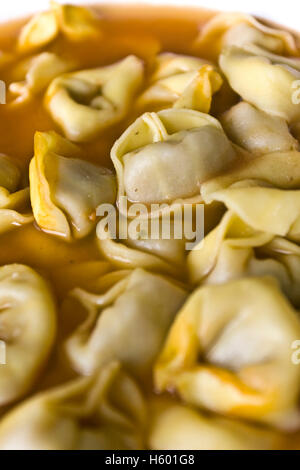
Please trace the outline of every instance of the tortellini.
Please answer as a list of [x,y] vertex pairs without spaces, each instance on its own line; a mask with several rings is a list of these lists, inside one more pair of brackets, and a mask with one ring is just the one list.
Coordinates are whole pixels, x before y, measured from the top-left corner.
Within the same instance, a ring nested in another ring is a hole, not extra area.
[[175,109],[168,109],[154,113],[145,113],[133,123],[115,143],[112,149],[111,156],[116,170],[118,182],[118,200],[120,206],[120,197],[125,196],[133,203],[137,202],[146,204],[165,203],[171,204],[180,200],[200,200],[200,184],[229,167],[238,159],[237,153],[226,136],[219,122],[210,115],[191,110]]
[[18,406],[1,419],[0,426],[0,450],[83,450],[142,449],[144,445],[142,437],[146,418],[146,406],[142,395],[137,385],[120,367],[119,363],[111,363],[94,375],[86,378],[79,378],[74,381],[46,391],[34,396]]
[[278,279],[284,292],[295,305],[300,306],[300,295],[298,286],[300,281],[300,246],[266,232],[262,232],[254,230],[231,211],[228,211],[218,226],[205,237],[200,246],[196,246],[189,254],[187,260],[191,279],[193,283],[201,283],[217,284],[241,277],[271,275]]
[[175,282],[167,278],[149,273],[141,269],[136,269],[115,284],[112,288],[102,295],[97,295],[78,289],[72,293],[87,308],[89,315],[86,320],[70,337],[66,343],[66,351],[75,369],[82,374],[90,374],[112,360],[119,360],[131,372],[136,376],[147,378],[150,373],[152,365],[161,348],[169,327],[185,299],[186,295],[185,289]]
[[[121,239],[106,231],[106,227],[103,226],[101,221],[97,227],[98,244],[101,254],[112,263],[120,268],[136,268],[138,267],[153,271],[160,272],[178,277],[182,277],[186,274],[185,263],[185,238],[175,239],[172,235],[168,238],[162,238],[161,233],[158,238],[154,238],[149,227],[147,235],[134,238],[127,231],[126,239]],[[173,225],[170,221],[171,228],[170,233],[172,233]],[[147,222],[147,226],[151,225]]]
[[[200,194],[200,186],[202,182],[238,160],[239,154],[226,137],[219,122],[207,114],[191,110],[168,109],[154,113],[146,113],[136,120],[115,143],[112,149],[111,156],[116,170],[118,182],[118,208],[121,215],[129,218],[137,227],[141,222],[141,230],[135,238],[129,233],[125,241],[113,241],[111,237],[98,236],[101,253],[120,267],[141,267],[170,274],[183,276],[185,272],[184,261],[187,240],[202,238],[200,232],[204,225],[200,222],[195,230],[191,221],[187,237],[186,227],[179,226],[177,217],[185,202],[192,202],[192,206],[202,201]],[[161,231],[165,217],[169,217],[170,236],[164,238]],[[153,238],[149,220],[160,227]],[[130,205],[129,210],[123,206],[123,197],[127,197],[130,203],[139,203]],[[140,208],[143,203],[143,210],[138,216],[131,209]],[[174,235],[176,228],[181,228],[181,235],[178,240]]]
[[37,132],[35,136],[35,154],[30,164],[30,189],[32,206],[35,219],[40,228],[47,232],[51,233],[69,240],[73,238],[82,238],[89,234],[96,224],[96,208],[103,203],[113,204],[115,200],[115,177],[109,170],[94,165],[81,159],[82,155],[81,150],[74,144],[68,141],[52,131],[45,133]]
[[152,400],[150,411],[150,415],[151,419],[148,439],[150,448],[157,450],[259,450],[266,450],[282,448],[283,440],[279,433],[274,432],[220,417],[214,416],[208,416],[185,405],[170,401],[160,399]]
[[300,190],[283,190],[266,186],[250,180],[216,192],[207,197],[206,201],[213,200],[221,201],[225,204],[227,208],[232,210],[245,222],[256,230],[268,232],[274,235],[285,237],[293,241],[300,242]]
[[143,93],[139,100],[139,105],[147,106],[152,105],[167,107],[171,105],[176,108],[188,108],[203,112],[208,113],[210,109],[213,95],[221,88],[223,81],[220,75],[214,66],[199,58],[169,53],[163,53],[157,56],[156,65],[149,88]]
[[15,95],[18,102],[28,99],[32,94],[35,95],[45,90],[52,80],[59,75],[73,69],[75,64],[74,62],[64,59],[53,53],[49,52],[44,52],[40,54],[26,59],[16,67],[15,74],[21,74],[21,81],[12,82],[9,86],[9,91]]
[[259,156],[259,158],[247,158],[242,161],[241,164],[206,182],[201,187],[201,195],[210,202],[213,198],[212,193],[228,188],[231,186],[245,184],[250,180],[266,187],[271,187],[289,190],[300,188],[300,168],[299,166],[300,152],[296,151],[288,152],[276,152]]
[[300,242],[300,189],[299,152],[279,152],[263,155],[258,158],[250,160],[240,167],[213,179],[202,185],[201,191],[204,201],[208,204],[215,200],[224,203],[226,207],[234,212],[247,224],[255,230],[263,231],[277,236],[286,237],[293,241]]
[[294,94],[298,92],[300,76],[300,58],[289,58],[273,54],[255,46],[248,46],[243,48],[232,46],[223,50],[219,59],[219,63],[221,68],[228,80],[231,87],[246,101],[265,112],[282,118],[289,122],[294,122],[300,120],[300,102]]
[[62,5],[52,0],[50,3],[51,7],[49,11],[42,12],[33,17],[22,29],[18,39],[18,47],[21,52],[26,52],[34,49],[43,47],[52,41],[58,36],[60,32],[66,36],[69,40],[82,40],[100,35],[102,30],[98,27],[100,22],[96,15],[91,10],[79,6],[69,5]]
[[220,285],[204,286],[193,293],[175,319],[162,352],[155,366],[155,382],[158,390],[176,391],[187,403],[230,416],[243,418],[269,424],[285,430],[294,430],[300,427],[299,393],[300,369],[294,365],[291,359],[291,345],[300,335],[300,320],[298,314],[287,301],[279,289],[276,280],[268,278],[249,278],[233,281]]
[[27,208],[29,201],[29,188],[19,189],[21,177],[20,171],[10,157],[0,154],[0,233],[2,233],[12,229],[18,226],[32,222],[33,220],[32,214],[28,213],[23,214],[19,211],[29,212]]
[[144,71],[142,60],[132,55],[114,64],[93,69],[85,70],[63,75],[55,79],[48,88],[45,100],[46,106],[55,122],[61,127],[66,136],[71,140],[80,142],[92,140],[101,131],[107,127],[121,120],[127,113],[133,98],[143,81]]
[[285,120],[280,117],[270,115],[245,102],[240,102],[223,115],[221,121],[225,131],[231,140],[248,151],[258,155],[266,153],[290,151],[298,149],[299,145],[297,141],[291,134]]
[[255,45],[275,53],[282,54],[297,54],[298,50],[294,37],[289,32],[268,27],[259,22],[250,15],[238,13],[221,13],[216,15],[204,26],[196,40],[195,45],[198,50],[205,52],[216,59],[224,47],[233,45],[238,46]]
[[56,334],[56,317],[54,299],[47,284],[35,271],[24,265],[13,264],[0,267],[0,338],[6,345],[6,364],[0,366],[0,406],[12,403],[27,393],[33,386],[50,353]]

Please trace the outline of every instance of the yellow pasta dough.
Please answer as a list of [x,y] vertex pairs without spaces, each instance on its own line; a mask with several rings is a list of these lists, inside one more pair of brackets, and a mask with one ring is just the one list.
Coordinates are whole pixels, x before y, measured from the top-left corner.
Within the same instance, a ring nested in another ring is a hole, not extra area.
[[189,298],[175,319],[161,354],[154,369],[155,381],[158,390],[172,390],[177,392],[187,403],[219,413],[270,424],[279,428],[289,430],[300,429],[300,416],[298,407],[299,393],[299,370],[291,360],[291,344],[300,336],[300,320],[297,312],[293,309],[279,289],[277,283],[271,278],[246,278],[218,285],[200,287]]

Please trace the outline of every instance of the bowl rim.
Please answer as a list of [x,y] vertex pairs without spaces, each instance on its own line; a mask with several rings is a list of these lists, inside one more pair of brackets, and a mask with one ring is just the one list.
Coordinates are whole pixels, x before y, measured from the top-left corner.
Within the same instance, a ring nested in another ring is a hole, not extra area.
[[[238,0],[227,0],[225,3],[224,0],[55,0],[61,3],[69,3],[87,5],[105,4],[112,5],[128,5],[132,6],[136,5],[140,6],[145,5],[177,7],[202,8],[219,11],[237,11],[251,14],[262,19],[273,22],[295,31],[300,30],[297,12],[300,8],[295,6],[294,0],[285,0],[285,2],[270,2],[266,0],[245,0],[241,2]],[[50,0],[28,0],[20,2],[19,0],[10,0],[2,5],[0,11],[0,22],[2,23],[11,20],[16,20],[21,19],[34,13],[48,8]]]

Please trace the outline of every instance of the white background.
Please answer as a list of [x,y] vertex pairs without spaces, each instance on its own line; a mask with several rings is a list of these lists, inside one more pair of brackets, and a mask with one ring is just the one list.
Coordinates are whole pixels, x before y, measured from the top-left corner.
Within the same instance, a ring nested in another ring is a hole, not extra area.
[[[118,4],[123,3],[144,3],[176,5],[184,6],[186,5],[201,6],[213,9],[237,11],[243,11],[267,18],[300,31],[300,0],[204,0],[118,0],[108,0],[100,1],[94,0],[95,3],[114,3]],[[48,8],[49,0],[1,0],[0,5],[0,22],[12,18],[23,16],[29,13]],[[76,4],[92,4],[93,0],[66,0],[65,2]]]

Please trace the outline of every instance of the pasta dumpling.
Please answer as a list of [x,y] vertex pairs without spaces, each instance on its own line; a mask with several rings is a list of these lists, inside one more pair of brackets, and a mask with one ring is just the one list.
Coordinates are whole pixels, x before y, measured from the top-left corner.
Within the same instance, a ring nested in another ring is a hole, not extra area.
[[2,418],[0,425],[0,450],[86,450],[139,449],[143,448],[143,441],[142,436],[146,418],[146,408],[143,396],[135,383],[120,367],[119,363],[111,363],[91,377],[77,379],[71,382],[43,392],[34,396],[18,406]]
[[231,416],[267,423],[286,430],[294,430],[300,428],[299,397],[300,370],[291,361],[291,346],[300,333],[300,320],[298,314],[287,301],[272,278],[248,278],[229,282],[221,285],[204,286],[193,293],[175,319],[162,352],[155,366],[155,382],[159,391],[168,390],[176,391],[187,403]]
[[35,220],[41,229],[69,240],[73,237],[78,239],[87,236],[96,225],[96,208],[103,203],[115,203],[115,178],[109,170],[96,166],[77,157],[82,157],[81,151],[78,147],[52,131],[46,133],[36,132],[35,137],[35,154],[30,164],[30,185],[31,201]]
[[297,242],[300,240],[300,231],[299,204],[300,190],[299,152],[279,152],[263,155],[258,158],[249,160],[239,167],[219,177],[214,178],[202,185],[201,191],[204,201],[208,204],[215,200],[224,203],[226,207],[236,213],[243,221],[254,229],[290,239]]
[[2,233],[12,229],[18,226],[32,222],[33,220],[32,214],[28,213],[22,214],[20,211],[30,212],[27,207],[29,204],[29,188],[19,189],[21,177],[21,173],[10,157],[0,153],[0,233]]
[[224,216],[219,225],[206,236],[204,240],[189,253],[187,260],[191,281],[195,283],[219,284],[237,278],[249,276],[260,276],[269,275],[277,278],[284,292],[295,305],[300,306],[300,299],[298,286],[300,281],[300,246],[266,232],[257,231],[253,229],[232,212],[228,211]]
[[158,203],[170,203],[186,200],[200,200],[200,187],[202,183],[232,165],[238,158],[237,153],[226,136],[219,122],[210,115],[191,110],[175,109],[169,109],[154,113],[145,113],[133,123],[115,143],[112,149],[111,156],[116,170],[118,182],[118,199],[120,208],[120,198],[126,195],[130,202],[147,204]]
[[95,14],[89,9],[82,7],[68,4],[62,5],[52,0],[50,3],[51,7],[49,11],[42,12],[34,16],[22,29],[18,39],[18,47],[21,52],[26,52],[34,49],[43,47],[52,41],[61,33],[65,35],[68,39],[76,41],[82,40],[100,35],[101,31],[99,27],[99,20]]
[[97,233],[98,237],[97,242],[99,248],[102,255],[112,263],[120,268],[143,268],[152,271],[160,272],[178,277],[184,275],[186,271],[184,263],[185,259],[185,239],[176,239],[170,236],[170,239],[160,237],[156,239],[151,234],[144,237],[134,238],[130,238],[129,233],[125,240],[118,239],[108,232],[102,227],[100,222],[97,228]]
[[255,46],[249,46],[243,48],[232,46],[224,49],[220,55],[219,62],[221,68],[228,80],[231,87],[246,101],[265,112],[282,118],[289,122],[294,122],[300,120],[300,105],[298,99],[293,99],[293,94],[298,92],[297,87],[298,80],[300,79],[300,58],[289,58],[273,54]]
[[259,158],[246,158],[238,165],[204,183],[201,187],[201,194],[209,203],[213,198],[212,193],[234,186],[244,184],[252,180],[252,184],[262,185],[266,187],[271,187],[279,189],[294,190],[300,188],[300,170],[299,166],[300,152],[296,151],[291,151],[287,152],[276,152],[260,155]]
[[56,334],[56,317],[54,300],[47,284],[35,271],[24,265],[13,264],[0,267],[0,338],[6,345],[6,364],[0,366],[0,406],[6,405],[15,401],[27,393],[33,386],[50,353]]
[[231,140],[248,151],[257,155],[274,152],[282,152],[296,150],[299,148],[299,144],[289,131],[288,125],[284,119],[280,117],[270,115],[245,102],[240,102],[225,113],[221,119],[222,124],[226,133]]
[[161,450],[261,450],[280,449],[283,441],[279,433],[231,420],[215,416],[208,416],[188,406],[164,399],[156,399],[151,402],[149,416],[151,417],[148,436],[150,449]]
[[217,191],[206,198],[206,201],[212,200],[222,201],[228,209],[232,210],[245,222],[255,229],[284,237],[296,242],[300,241],[300,190],[284,190],[266,186],[256,181],[249,180],[240,183],[234,184],[230,187],[223,190]]
[[17,101],[22,102],[27,99],[33,94],[35,95],[45,90],[52,80],[61,74],[71,70],[74,68],[75,64],[68,60],[63,59],[56,54],[49,52],[44,52],[38,55],[30,57],[17,66],[17,70],[14,71],[14,74],[21,74],[21,79],[13,82],[9,85],[9,91],[15,95],[17,95]]
[[[185,300],[186,292],[179,284],[167,278],[149,273],[141,269],[136,269],[115,284],[104,295],[95,295],[79,289],[74,289],[73,294],[86,308],[89,314],[86,320],[70,337],[66,343],[66,350],[74,369],[83,374],[90,374],[111,360],[118,360],[131,372],[136,376],[148,378],[152,365],[161,348],[168,329],[173,320],[175,315]],[[140,336],[142,331],[148,334]]]
[[154,105],[167,107],[171,105],[176,108],[188,108],[203,112],[208,113],[210,109],[213,95],[221,88],[223,81],[215,67],[203,59],[170,53],[163,53],[158,55],[156,61],[156,65],[149,88],[145,91],[139,99],[138,104],[144,106]]
[[250,15],[239,13],[221,13],[216,15],[204,26],[195,42],[196,49],[205,52],[216,60],[224,47],[235,45],[236,46],[255,45],[275,53],[282,54],[297,54],[298,49],[295,39],[289,32],[268,27],[259,22]]
[[93,69],[85,70],[63,75],[53,80],[47,91],[45,100],[46,106],[55,122],[61,127],[66,136],[71,140],[80,142],[92,140],[101,130],[121,120],[127,112],[133,98],[143,81],[144,70],[142,61],[135,56],[131,55],[114,64]]
[[56,15],[58,25],[62,33],[68,37],[68,39],[75,41],[88,39],[96,36],[103,35],[100,27],[100,19],[95,12],[88,8],[70,4],[61,4],[53,0],[51,0],[51,6]]
[[129,269],[140,267],[151,271],[163,273],[182,279],[187,279],[186,258],[187,253],[203,239],[205,233],[209,232],[221,218],[224,211],[221,204],[211,204],[207,205],[199,204],[182,206],[173,204],[172,209],[165,205],[160,205],[161,213],[156,217],[148,217],[147,207],[143,205],[143,210],[136,217],[131,219],[132,214],[129,210],[133,207],[140,208],[140,203],[129,208],[127,220],[120,213],[116,214],[121,220],[118,225],[111,223],[110,217],[102,218],[97,225],[97,243],[102,256],[118,268]]

